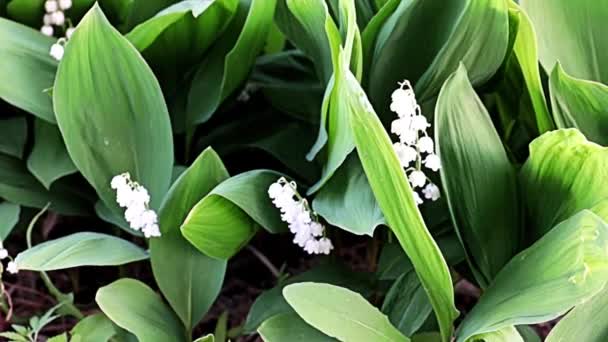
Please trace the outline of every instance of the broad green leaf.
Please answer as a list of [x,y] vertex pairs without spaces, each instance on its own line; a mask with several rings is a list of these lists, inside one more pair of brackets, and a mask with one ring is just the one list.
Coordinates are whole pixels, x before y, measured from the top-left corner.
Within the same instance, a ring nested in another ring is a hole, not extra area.
[[128,222],[125,220],[124,215],[120,215],[111,211],[100,199],[95,204],[94,208],[95,212],[99,218],[118,227],[128,233],[135,236],[143,237],[143,233],[141,231],[137,231],[131,228]]
[[396,328],[392,326],[387,317],[369,303],[359,294],[344,288],[326,284],[309,282],[290,285],[284,288],[283,293],[286,300],[304,321],[326,334],[339,340],[356,342],[357,341],[409,341],[409,339],[402,335]]
[[194,342],[215,342],[215,337],[213,336],[215,335],[209,334],[208,335],[201,337],[195,340]]
[[67,152],[59,129],[55,126],[40,120],[35,120],[34,146],[28,158],[27,163],[28,170],[48,189],[54,181],[62,177],[73,173],[77,171],[75,166]]
[[305,282],[321,282],[348,288],[365,296],[370,296],[373,292],[371,279],[365,273],[357,273],[343,265],[335,263],[328,263],[317,266],[306,272],[289,278],[284,282],[271,289],[264,292],[256,299],[248,313],[246,321],[243,328],[245,333],[251,333],[258,329],[263,322],[274,316],[285,313],[294,313],[293,310],[285,300],[282,293],[285,286],[296,283]]
[[527,325],[518,325],[520,326],[516,326],[516,328],[523,340],[523,342],[542,342],[542,341],[535,329],[531,326]]
[[608,148],[604,148],[589,141],[576,129],[563,129],[546,133],[532,142],[530,146],[530,156],[520,172],[520,181],[523,197],[525,201],[527,218],[530,223],[526,230],[527,240],[534,241],[541,237],[555,225],[584,209],[590,209],[604,219],[608,219],[608,211],[606,207],[608,203],[608,189],[604,185],[604,177],[598,176],[598,170],[606,170],[608,166]]
[[527,89],[528,94],[534,110],[538,132],[543,133],[553,129],[554,125],[552,121],[546,101],[540,77],[540,72],[538,62],[538,58],[536,37],[536,33],[528,16],[515,2],[509,0],[509,10],[515,11],[519,18],[518,29],[514,43],[513,50],[513,56],[510,58],[516,58],[522,73]]
[[175,313],[170,310],[156,293],[145,284],[135,279],[123,278],[99,289],[95,299],[101,309],[114,323],[132,333],[141,341],[151,342],[184,341],[190,341],[190,336],[186,336],[184,329]]
[[428,230],[413,198],[413,193],[394,150],[390,139],[365,94],[351,73],[348,81],[350,102],[354,109],[350,114],[350,123],[359,157],[372,190],[388,224],[411,261],[418,276],[429,297],[441,329],[443,341],[448,341],[453,328],[452,323],[458,314],[454,304],[454,296],[451,276],[446,263],[437,245]]
[[415,0],[413,1],[402,1],[392,15],[385,22],[376,39],[369,81],[370,97],[378,109],[388,113],[390,95],[400,81],[407,78],[415,85],[417,96],[422,103],[436,96],[445,80],[463,63],[469,71],[469,77],[474,85],[482,84],[490,78],[501,65],[507,51],[509,31],[507,0],[460,0],[447,2],[439,0]]
[[19,205],[8,202],[0,202],[0,241],[4,240],[8,237],[15,226],[18,223],[21,210]]
[[[173,142],[168,113],[159,85],[152,72],[132,45],[110,25],[99,6],[95,5],[81,21],[66,48],[65,55],[60,64],[53,92],[54,106],[58,123],[71,159],[82,174],[93,186],[106,205],[115,213],[122,213],[115,201],[115,192],[109,185],[113,176],[129,171],[133,180],[145,186],[151,195],[151,207],[157,209],[170,184],[173,161]],[[74,96],[74,90],[78,88],[78,96]]]
[[[398,7],[401,1],[399,0],[390,0],[382,5],[377,13],[373,16],[368,24],[362,32],[362,38],[364,66],[365,71],[370,69],[373,60],[374,50],[379,33],[386,22]],[[364,76],[365,81],[364,84],[367,84],[369,76],[367,72]]]
[[129,31],[140,23],[142,23],[151,18],[159,12],[175,3],[181,0],[126,0],[131,3],[124,9],[125,13],[122,27],[123,31]]
[[84,215],[90,213],[89,204],[82,196],[63,184],[55,184],[49,192],[26,168],[23,162],[14,158],[0,153],[0,197],[6,200],[26,207],[41,208],[45,207],[47,203],[51,203],[50,210],[63,214],[70,215]]
[[49,271],[82,266],[115,266],[147,259],[148,255],[143,249],[125,240],[110,235],[88,232],[81,232],[41,243],[18,254],[15,260],[20,270]]
[[323,188],[318,193],[312,203],[313,209],[326,220],[329,224],[343,229],[357,235],[367,235],[372,236],[376,227],[385,223],[384,218],[377,203],[358,158],[355,154],[351,154],[345,162]]
[[576,1],[564,0],[521,0],[521,5],[529,16],[537,32],[538,42],[539,59],[544,68],[548,72],[554,68],[555,64],[559,61],[568,74],[578,78],[608,83],[608,40],[605,39],[608,29],[605,24],[608,16],[608,2],[592,0],[580,0]]
[[427,295],[416,275],[412,270],[403,274],[393,283],[386,296],[382,305],[382,312],[387,315],[391,323],[405,335],[411,337],[424,323],[432,312],[432,308]]
[[117,334],[116,327],[109,318],[102,313],[98,313],[87,317],[82,320],[71,329],[71,338],[70,342],[105,342],[110,341],[111,338]]
[[68,338],[67,333],[63,333],[63,334],[52,337],[48,339],[47,338],[47,342],[68,342]]
[[5,80],[0,85],[0,98],[15,106],[31,113],[51,123],[55,123],[51,97],[45,90],[53,86],[57,63],[49,54],[50,48],[55,40],[42,34],[35,30],[12,21],[0,17],[0,34],[3,38],[0,42],[0,79]]
[[277,0],[239,0],[238,7],[231,23],[217,41],[218,42],[204,59],[196,72],[188,95],[186,127],[207,121],[213,114],[224,100],[236,90],[247,77],[259,52],[263,49],[265,41],[271,26]]
[[608,225],[598,216],[587,210],[584,210],[569,219],[560,223],[530,247],[517,255],[504,267],[481,297],[471,312],[466,316],[459,329],[456,341],[463,342],[475,335],[491,332],[516,324],[534,324],[550,320],[563,314],[574,306],[584,302],[597,293],[604,287],[608,278]]
[[196,325],[211,306],[219,293],[223,281],[227,262],[213,259],[201,253],[182,237],[180,227],[191,209],[201,198],[205,196],[218,184],[228,177],[228,173],[218,155],[211,149],[206,149],[193,163],[175,182],[164,200],[159,213],[159,221],[162,237],[150,240],[150,250],[152,269],[157,283],[166,299],[189,331]]
[[25,117],[14,117],[0,120],[0,152],[21,159],[23,155],[23,152],[27,138],[27,122]]
[[286,341],[295,342],[325,342],[336,341],[335,339],[328,336],[317,330],[305,322],[295,313],[285,313],[274,316],[267,320],[258,328],[258,332],[265,342],[282,342]]
[[602,342],[608,340],[608,288],[605,289],[584,303],[580,304],[567,314],[551,331],[545,340],[548,342],[561,342],[574,341],[597,342]]
[[468,341],[475,342],[525,342],[515,327],[509,326],[499,330],[481,334],[473,337]]
[[437,139],[437,152],[442,161],[441,176],[444,191],[450,210],[453,224],[467,254],[467,259],[480,285],[485,288],[503,266],[518,252],[521,235],[521,221],[518,198],[516,173],[508,158],[499,136],[486,109],[469,82],[466,69],[462,64],[457,71],[447,80],[439,95],[435,111],[435,135]]
[[190,66],[201,60],[202,56],[221,34],[230,22],[237,8],[238,0],[186,0],[177,3],[163,10],[150,19],[140,24],[125,36],[143,55],[153,68],[162,74],[162,79],[174,78]]
[[608,146],[608,86],[597,82],[583,80],[574,78],[565,73],[560,64],[558,63],[551,74],[549,81],[554,120],[559,128],[578,128],[589,140],[604,146]]
[[227,259],[235,254],[253,237],[259,226],[272,233],[279,233],[286,230],[286,224],[280,220],[280,211],[275,208],[267,192],[270,185],[278,180],[282,175],[273,171],[265,170],[254,170],[230,178],[221,183],[195,205],[186,218],[181,228],[183,236],[202,252],[212,257],[220,259]]

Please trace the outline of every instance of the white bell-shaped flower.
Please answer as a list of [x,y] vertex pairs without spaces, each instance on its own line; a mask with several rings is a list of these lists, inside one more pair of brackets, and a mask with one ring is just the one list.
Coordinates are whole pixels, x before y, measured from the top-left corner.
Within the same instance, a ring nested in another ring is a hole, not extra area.
[[7,265],[7,271],[12,274],[17,274],[19,270],[18,271],[18,267],[15,261],[10,261]]
[[54,32],[54,30],[52,26],[49,25],[45,25],[41,27],[41,33],[47,36],[53,36]]
[[60,43],[56,43],[51,46],[50,52],[49,52],[52,57],[57,60],[61,60],[63,57],[64,53],[64,49],[63,45],[59,44]]
[[438,187],[434,184],[431,183],[426,185],[422,191],[424,195],[425,198],[434,201],[438,200],[440,197],[440,191]]
[[45,6],[45,11],[48,13],[52,13],[58,11],[59,7],[58,2],[55,0],[47,0],[45,3],[44,8]]
[[426,158],[424,162],[424,165],[428,168],[436,172],[437,171],[441,168],[441,164],[440,159],[437,155],[433,154],[429,154]]
[[417,150],[409,146],[405,145],[401,143],[395,143],[393,146],[401,165],[405,168],[409,167],[410,163],[416,160],[418,156]]
[[419,187],[423,187],[426,183],[427,178],[423,171],[415,170],[410,173],[409,178],[408,178],[413,188]]
[[59,0],[58,2],[59,8],[63,10],[67,10],[71,8],[72,6],[72,0]]
[[9,251],[4,248],[0,248],[0,260],[2,260],[8,257],[9,253],[7,252]]
[[434,148],[434,144],[433,140],[429,137],[427,136],[423,136],[425,137],[420,138],[417,145],[421,153],[433,153]]

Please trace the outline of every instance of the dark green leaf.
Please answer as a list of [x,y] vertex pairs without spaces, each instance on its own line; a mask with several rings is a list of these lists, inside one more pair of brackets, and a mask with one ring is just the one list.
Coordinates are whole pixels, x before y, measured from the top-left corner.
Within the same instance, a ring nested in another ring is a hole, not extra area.
[[9,235],[15,226],[18,222],[21,209],[20,206],[9,202],[2,202],[0,205],[0,241],[5,240]]
[[14,117],[0,120],[0,152],[18,158],[22,158],[25,145],[27,138],[27,123],[24,117]]
[[382,312],[386,314],[393,325],[405,335],[411,337],[424,323],[432,312],[432,307],[424,290],[415,273],[412,270],[399,277],[391,287],[384,300],[382,307]]
[[282,314],[276,315],[267,320],[259,327],[258,332],[265,342],[282,342],[286,341],[295,342],[325,342],[336,341],[336,339],[330,337],[315,329],[304,321],[295,313],[286,313]]

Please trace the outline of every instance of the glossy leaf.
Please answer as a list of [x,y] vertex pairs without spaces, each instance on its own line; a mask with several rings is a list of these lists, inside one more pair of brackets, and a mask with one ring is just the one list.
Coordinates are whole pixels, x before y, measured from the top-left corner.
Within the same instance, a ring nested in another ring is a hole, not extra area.
[[336,341],[336,339],[330,337],[317,330],[305,322],[295,313],[285,313],[274,316],[266,321],[259,327],[258,331],[260,335],[265,342],[281,342],[285,341],[296,342],[308,342],[312,341],[319,342],[325,342]]
[[271,26],[277,0],[239,0],[239,4],[231,24],[227,27],[224,34],[218,38],[218,42],[204,59],[196,72],[188,96],[186,125],[202,123],[210,118],[222,102],[238,88],[248,75],[259,52],[263,49],[265,41]]
[[193,163],[175,182],[164,200],[159,213],[159,221],[162,237],[150,240],[150,249],[152,268],[157,284],[173,309],[181,319],[188,331],[196,325],[211,306],[220,291],[226,268],[226,262],[213,259],[201,253],[183,238],[179,229],[191,209],[200,199],[208,194],[215,186],[228,177],[228,173],[218,155],[211,149],[206,149]]
[[114,323],[132,333],[137,337],[139,341],[160,342],[173,341],[178,342],[190,340],[190,336],[186,337],[184,330],[177,316],[164,304],[162,300],[155,292],[142,282],[133,279],[123,278],[99,289],[95,299],[101,309]]
[[[129,171],[133,180],[146,187],[151,196],[151,207],[157,209],[170,184],[173,161],[173,143],[168,113],[159,85],[152,72],[132,45],[110,25],[98,5],[95,5],[80,22],[68,45],[58,71],[53,94],[55,111],[58,123],[70,156],[77,168],[95,189],[106,205],[115,213],[122,213],[115,201],[115,192],[109,185],[113,176]],[[78,96],[73,96],[74,89],[78,89]]]
[[4,241],[9,235],[19,220],[19,217],[21,210],[20,206],[9,202],[0,202],[0,241]]
[[54,181],[62,177],[73,173],[77,171],[75,166],[67,152],[59,129],[55,126],[40,120],[35,120],[34,146],[28,158],[27,163],[28,170],[48,189]]
[[24,117],[14,117],[0,120],[0,152],[21,159],[23,155],[23,152],[27,138],[27,122]]
[[318,283],[300,283],[287,286],[283,291],[286,300],[304,321],[326,334],[343,341],[410,341],[404,336],[394,327],[390,323],[387,317],[358,294],[347,289],[331,285]]
[[555,64],[559,61],[568,74],[578,78],[608,83],[608,40],[605,39],[608,29],[605,24],[605,19],[608,15],[608,4],[602,1],[590,0],[571,1],[567,0],[521,0],[521,5],[528,14],[537,32],[539,48],[539,59],[544,68],[548,72],[554,68]]
[[584,209],[590,209],[604,219],[608,219],[608,190],[604,185],[604,177],[598,177],[598,170],[606,170],[608,166],[608,148],[604,148],[589,141],[576,129],[563,129],[544,134],[532,142],[530,146],[530,156],[520,172],[520,180],[523,197],[525,200],[526,212],[530,225],[527,229],[527,236],[528,240],[534,241],[541,237],[555,225]]
[[551,95],[551,102],[556,123],[559,128],[578,128],[589,140],[604,146],[608,146],[608,86],[600,83],[578,79],[572,77],[565,73],[560,64],[558,63],[551,74],[549,82]]
[[81,266],[115,266],[146,259],[148,255],[143,249],[125,240],[110,235],[88,232],[81,232],[41,243],[18,254],[15,260],[20,270],[47,271],[63,269]]
[[0,84],[0,98],[15,106],[31,113],[47,121],[54,123],[55,117],[53,110],[51,96],[45,90],[53,86],[57,63],[49,54],[50,48],[55,40],[42,34],[36,30],[0,17],[0,34],[3,38],[0,42],[0,79],[6,80]]
[[326,220],[329,224],[343,229],[357,235],[367,235],[372,236],[377,226],[385,223],[382,213],[371,190],[369,183],[363,170],[360,162],[355,154],[352,154],[323,188],[318,193],[312,203],[313,209]]
[[473,309],[464,319],[457,335],[456,342],[463,342],[475,335],[496,331],[515,324],[534,324],[550,320],[563,314],[576,305],[584,302],[600,291],[605,285],[608,278],[608,251],[605,246],[608,241],[608,226],[601,218],[589,211],[584,210],[569,219],[560,223],[534,244],[513,258],[501,271]]
[[[437,139],[437,151],[442,163],[441,176],[444,191],[450,210],[453,223],[467,254],[467,259],[480,285],[485,288],[493,278],[518,250],[521,233],[521,222],[517,189],[516,173],[508,158],[499,136],[486,109],[469,82],[466,69],[462,64],[457,71],[447,80],[439,95],[435,112],[435,135]],[[488,226],[489,221],[495,222]]]
[[280,211],[275,208],[267,193],[269,186],[278,180],[282,175],[270,170],[255,170],[238,175],[222,182],[192,208],[181,228],[183,236],[202,252],[212,257],[225,260],[235,254],[253,237],[259,226],[272,233],[278,233],[286,230],[286,224],[280,220]]
[[448,341],[452,331],[452,322],[459,315],[455,307],[451,276],[446,263],[436,243],[431,236],[415,203],[410,186],[392,146],[392,142],[360,86],[352,75],[348,80],[350,102],[354,109],[350,114],[350,124],[360,160],[373,192],[388,224],[411,261],[418,276],[429,297],[441,329],[443,341]]

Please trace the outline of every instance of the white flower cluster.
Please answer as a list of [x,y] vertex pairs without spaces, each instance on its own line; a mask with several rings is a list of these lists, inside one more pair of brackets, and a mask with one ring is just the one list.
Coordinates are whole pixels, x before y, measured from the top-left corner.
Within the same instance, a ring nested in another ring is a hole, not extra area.
[[[407,175],[410,183],[414,191],[413,195],[415,200],[418,205],[422,204],[423,200],[415,189],[421,187],[424,198],[434,201],[440,198],[440,192],[438,187],[432,183],[422,170],[422,163],[427,168],[435,172],[441,168],[441,163],[439,158],[434,152],[434,143],[431,137],[429,137],[426,131],[431,125],[427,121],[426,117],[421,114],[421,110],[418,104],[412,87],[409,81],[405,80],[404,82],[400,83],[400,87],[392,93],[392,102],[390,106],[391,111],[397,113],[399,117],[391,123],[391,132],[399,136],[400,141],[394,144],[394,148],[399,160]],[[414,162],[414,166],[409,166]],[[422,158],[425,153],[426,157]]]
[[325,237],[325,227],[318,220],[316,216],[310,209],[307,200],[302,198],[297,191],[297,187],[295,182],[289,182],[283,177],[271,185],[268,190],[269,197],[273,200],[273,204],[282,211],[281,217],[283,221],[288,223],[290,231],[295,234],[293,242],[304,249],[308,254],[329,254],[333,248],[333,244],[329,238]]
[[146,238],[157,237],[161,236],[160,230],[157,221],[157,216],[156,212],[148,207],[150,199],[148,191],[138,183],[131,180],[129,173],[122,173],[112,178],[111,183],[112,189],[116,190],[116,200],[120,207],[126,208],[124,215],[125,219],[129,223],[131,228],[137,231],[141,230]]
[[9,261],[7,264],[6,269],[9,273],[14,274],[18,273],[18,268],[16,263],[9,255],[8,250],[6,250],[3,246],[2,241],[0,241],[0,260],[9,259]]
[[51,46],[50,55],[57,60],[61,60],[63,56],[65,43],[69,40],[73,33],[74,29],[69,22],[69,20],[67,20],[68,27],[66,29],[66,17],[64,11],[72,7],[72,0],[46,0],[44,5],[46,13],[43,18],[43,25],[40,31],[45,35],[52,37],[55,33],[55,27],[65,30],[65,37],[59,39],[56,43]]

